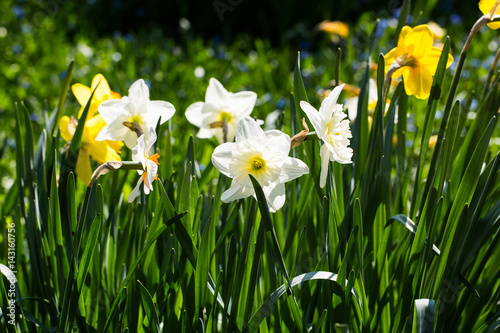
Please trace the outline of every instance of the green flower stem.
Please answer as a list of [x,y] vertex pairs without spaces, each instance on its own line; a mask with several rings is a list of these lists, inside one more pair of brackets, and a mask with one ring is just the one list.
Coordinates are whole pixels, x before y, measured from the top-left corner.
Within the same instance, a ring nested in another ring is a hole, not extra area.
[[125,161],[121,161],[121,167],[119,168],[126,170],[144,170],[143,166],[141,162]]

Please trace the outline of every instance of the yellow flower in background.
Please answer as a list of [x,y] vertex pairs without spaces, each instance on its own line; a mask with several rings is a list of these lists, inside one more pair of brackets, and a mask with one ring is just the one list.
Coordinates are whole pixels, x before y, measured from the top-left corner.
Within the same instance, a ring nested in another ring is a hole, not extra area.
[[337,43],[340,41],[339,38],[346,39],[349,33],[349,29],[347,24],[340,21],[323,21],[317,25],[317,30],[322,31],[323,31],[329,34],[332,40],[332,42]]
[[[407,55],[406,61],[403,67],[394,72],[393,77],[403,76],[405,90],[408,95],[414,95],[420,99],[426,99],[429,97],[432,84],[432,77],[435,73],[442,50],[433,46],[434,36],[428,25],[420,25],[413,28],[407,26],[403,27],[400,33],[397,46],[390,51],[385,56],[385,67],[387,72],[393,62],[400,56]],[[449,67],[453,61],[453,57],[449,54],[446,67]]]
[[[83,132],[81,145],[78,156],[75,170],[78,177],[86,184],[90,182],[93,170],[92,172],[90,159],[94,159],[98,164],[102,164],[108,161],[119,161],[121,160],[119,152],[124,143],[117,141],[96,141],[95,139],[100,130],[106,125],[104,121],[100,115],[98,115],[86,121]],[[62,116],[59,122],[59,128],[62,137],[68,142],[72,139],[78,123],[74,117]]]
[[[479,1],[479,8],[481,12],[485,15],[489,13],[492,9],[495,4],[496,4],[497,0],[483,0]],[[500,22],[493,22],[487,24],[490,28],[495,30],[500,28]],[[500,6],[499,6],[496,11],[495,15],[499,15],[500,13]]]
[[97,112],[98,106],[103,102],[110,99],[119,99],[122,97],[118,93],[111,91],[107,81],[102,74],[96,74],[93,79],[90,88],[84,85],[79,83],[74,84],[71,88],[74,95],[78,101],[81,106],[78,117],[80,118],[84,108],[88,101],[95,88],[96,90],[92,99],[87,118],[88,119],[92,118]]
[[432,32],[436,41],[438,41],[445,37],[446,35],[446,30],[442,28],[439,24],[433,21],[429,21],[427,25],[428,25]]

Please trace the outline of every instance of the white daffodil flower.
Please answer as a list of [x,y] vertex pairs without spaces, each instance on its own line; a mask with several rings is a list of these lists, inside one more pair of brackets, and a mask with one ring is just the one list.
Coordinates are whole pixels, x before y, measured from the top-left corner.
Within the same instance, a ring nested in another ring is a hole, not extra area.
[[261,185],[271,212],[275,212],[283,206],[285,201],[285,188],[284,183],[309,172],[307,165],[299,159],[289,157],[290,145],[290,136],[276,130],[263,131],[256,121],[249,117],[244,117],[239,121],[235,130],[236,142],[225,143],[215,148],[212,157],[212,163],[221,173],[233,179],[230,188],[223,193],[221,198],[223,202],[227,202],[247,197],[252,195],[256,197],[254,189],[249,175],[251,174]]
[[211,77],[205,96],[205,102],[197,102],[189,106],[185,113],[186,117],[190,123],[200,128],[197,137],[202,138],[210,138],[215,135],[220,143],[231,142],[234,140],[236,128],[239,120],[244,117],[250,115],[256,102],[257,94],[250,91],[244,91],[236,93],[232,93],[227,91],[217,79]]
[[152,183],[157,177],[159,154],[155,153],[154,155],[148,157],[148,151],[150,150],[157,138],[156,134],[153,128],[149,128],[149,137],[147,142],[144,134],[139,137],[136,145],[132,150],[132,160],[135,162],[139,162],[143,165],[143,170],[136,170],[141,176],[136,186],[130,194],[127,201],[130,203],[138,196],[140,186],[144,181],[144,190],[145,194],[149,194],[149,192],[153,190]]
[[109,100],[104,102],[99,105],[98,110],[107,125],[101,130],[96,138],[97,141],[107,140],[124,141],[127,146],[131,149],[136,145],[138,134],[125,125],[124,122],[138,125],[148,142],[149,132],[149,128],[155,128],[159,120],[161,125],[172,117],[175,112],[175,108],[171,103],[164,101],[149,101],[149,89],[143,80],[139,79],[133,83],[129,89],[129,95],[125,96],[118,100]]
[[333,89],[329,96],[323,100],[319,112],[307,102],[301,100],[300,105],[307,116],[314,128],[317,135],[324,143],[321,147],[320,153],[321,159],[320,188],[324,188],[326,182],[328,167],[328,161],[336,161],[342,164],[352,163],[351,159],[353,154],[353,149],[346,147],[350,144],[349,140],[352,136],[349,126],[349,120],[345,119],[347,115],[342,111],[342,105],[336,103],[344,85],[340,85]]

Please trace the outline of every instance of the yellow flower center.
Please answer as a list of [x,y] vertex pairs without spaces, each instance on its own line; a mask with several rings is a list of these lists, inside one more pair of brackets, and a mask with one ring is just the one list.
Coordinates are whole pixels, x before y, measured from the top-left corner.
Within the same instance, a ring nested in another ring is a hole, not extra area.
[[[259,156],[256,156],[250,159],[250,169],[253,171],[260,171],[264,168],[265,170],[266,163],[266,161]],[[262,170],[263,172],[264,170]]]
[[332,119],[327,125],[328,130],[328,134],[330,138],[331,142],[335,141],[334,140],[334,137],[342,134],[344,132],[335,132],[334,129],[334,120]]
[[142,118],[138,115],[135,115],[133,116],[129,119],[130,124],[131,123],[142,124],[143,122]]
[[222,111],[219,115],[219,121],[226,122],[224,123],[229,123],[232,119],[232,115],[229,113]]

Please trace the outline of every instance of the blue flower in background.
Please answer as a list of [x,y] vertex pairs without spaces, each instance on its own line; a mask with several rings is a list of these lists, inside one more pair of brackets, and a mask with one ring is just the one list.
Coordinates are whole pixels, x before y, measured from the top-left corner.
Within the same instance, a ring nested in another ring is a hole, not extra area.
[[21,53],[23,49],[21,45],[19,44],[15,44],[12,48],[13,53],[15,54],[19,54]]
[[285,97],[281,97],[276,103],[276,108],[282,110],[285,108],[287,100]]
[[460,25],[462,23],[462,19],[460,15],[456,14],[452,14],[451,16],[450,14],[450,22],[454,25]]
[[14,7],[13,5],[12,11],[15,15],[18,20],[24,17],[25,13],[23,8],[21,6],[15,5]]

